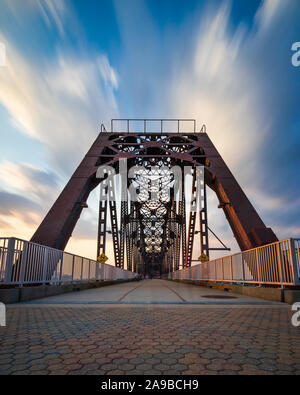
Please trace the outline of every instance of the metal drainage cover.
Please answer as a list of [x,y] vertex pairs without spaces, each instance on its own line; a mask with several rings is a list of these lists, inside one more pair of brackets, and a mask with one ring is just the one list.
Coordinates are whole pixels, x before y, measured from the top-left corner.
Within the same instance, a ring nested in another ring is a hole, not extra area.
[[233,296],[217,295],[202,295],[202,298],[220,299],[235,299],[238,297]]

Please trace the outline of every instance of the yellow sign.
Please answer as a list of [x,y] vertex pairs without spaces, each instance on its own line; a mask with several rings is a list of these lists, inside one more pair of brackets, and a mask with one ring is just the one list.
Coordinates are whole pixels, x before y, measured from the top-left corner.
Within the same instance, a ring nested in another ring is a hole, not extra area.
[[98,256],[97,260],[101,263],[105,263],[108,259],[108,258],[103,252],[102,254]]
[[200,255],[198,259],[200,262],[201,260],[201,263],[207,262],[209,261],[209,257],[205,254],[204,253]]

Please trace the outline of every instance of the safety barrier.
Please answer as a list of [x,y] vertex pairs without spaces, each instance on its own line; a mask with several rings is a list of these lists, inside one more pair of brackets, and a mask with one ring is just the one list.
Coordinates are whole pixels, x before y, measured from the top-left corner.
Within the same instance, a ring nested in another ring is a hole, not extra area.
[[281,241],[239,253],[227,256],[170,273],[168,274],[169,279],[193,280],[219,282],[225,282],[246,284],[250,283],[263,285],[264,284],[286,286],[300,286],[300,239],[287,239]]
[[0,238],[0,285],[18,285],[22,286],[26,284],[59,284],[77,282],[90,282],[98,280],[107,280],[134,279],[137,275],[135,273],[93,260],[34,243],[15,238]]
[[[117,132],[120,133],[183,133],[196,133],[196,119],[111,119],[111,133]],[[202,125],[200,132],[205,133],[206,131],[206,126]],[[101,129],[102,132],[106,131],[105,126],[102,124]]]

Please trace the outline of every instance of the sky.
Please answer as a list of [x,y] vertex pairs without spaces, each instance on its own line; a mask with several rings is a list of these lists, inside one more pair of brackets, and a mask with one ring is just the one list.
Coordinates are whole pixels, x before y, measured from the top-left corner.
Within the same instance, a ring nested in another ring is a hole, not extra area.
[[[204,123],[208,134],[266,224],[272,227],[279,239],[300,236],[300,68],[292,65],[292,43],[300,41],[300,0],[84,0],[0,0],[0,42],[6,47],[6,63],[0,69],[0,237],[13,236],[28,240],[32,235],[98,134],[102,122],[108,126],[111,118],[196,118],[199,130]],[[67,251],[94,258],[96,253],[97,219],[97,193],[94,191],[67,247]],[[209,193],[209,225],[234,252],[238,251],[237,245],[213,194]],[[109,251],[110,263],[113,254]]]

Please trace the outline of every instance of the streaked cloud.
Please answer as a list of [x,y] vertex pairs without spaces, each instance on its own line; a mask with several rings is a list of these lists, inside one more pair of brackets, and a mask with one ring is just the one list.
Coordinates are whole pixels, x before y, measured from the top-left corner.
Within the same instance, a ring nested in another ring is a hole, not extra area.
[[1,183],[0,196],[0,226],[1,236],[9,236],[13,234],[19,237],[27,239],[31,237],[34,231],[41,221],[53,202],[58,196],[60,189],[57,176],[52,172],[48,172],[25,163],[19,164],[5,161],[0,164],[0,179]]
[[42,202],[49,201],[56,198],[59,191],[57,176],[52,172],[47,172],[37,168],[29,164],[23,163],[19,164],[6,161],[0,164],[0,178],[2,186],[5,185],[10,189],[20,192],[35,201],[40,201]]
[[64,35],[64,18],[67,12],[67,8],[65,4],[64,0],[36,0],[39,7],[41,13],[47,25],[50,27],[53,25],[55,25],[62,36]]
[[36,225],[40,218],[40,206],[36,203],[30,200],[26,197],[20,195],[14,194],[4,191],[0,191],[0,218],[5,223],[7,222],[11,224],[11,219],[17,219],[21,221],[28,226],[29,225]]
[[[15,125],[24,133],[43,142],[47,148],[49,156],[54,168],[64,174],[70,174],[78,162],[78,158],[83,156],[99,131],[101,120],[105,121],[118,114],[117,106],[114,95],[114,90],[116,86],[116,76],[105,55],[96,55],[95,60],[76,54],[58,52],[57,57],[51,60],[43,67],[38,67],[15,50],[12,42],[7,42],[4,37],[0,35],[0,41],[5,42],[9,52],[7,67],[0,71],[0,102],[7,110],[11,117],[11,122]],[[109,70],[110,74],[103,79],[103,70]],[[74,152],[78,153],[76,158]]]
[[276,17],[276,16],[280,16],[280,12],[282,5],[283,7],[283,2],[279,0],[263,0],[259,9],[257,12],[256,17],[256,21],[260,24],[260,28],[263,30],[265,28],[269,28],[272,23]]

